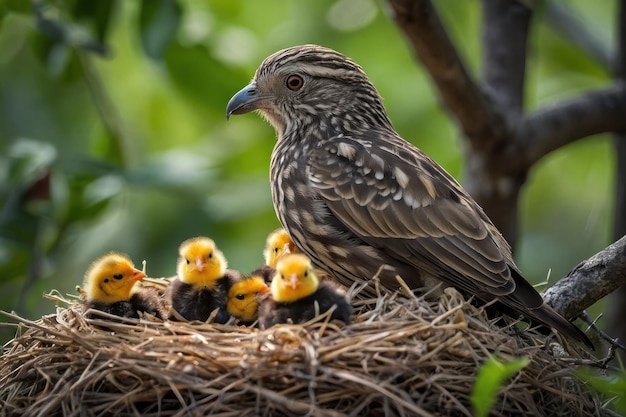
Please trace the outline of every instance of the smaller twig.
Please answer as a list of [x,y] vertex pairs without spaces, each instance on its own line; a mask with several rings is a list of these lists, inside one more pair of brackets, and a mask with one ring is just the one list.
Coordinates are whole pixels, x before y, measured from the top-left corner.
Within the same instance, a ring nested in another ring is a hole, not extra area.
[[545,2],[545,15],[547,23],[556,31],[561,34],[563,38],[579,47],[586,54],[603,67],[607,72],[611,72],[614,65],[612,57],[613,55],[607,43],[603,41],[589,31],[587,25],[583,24],[581,14],[574,11],[571,4],[566,5],[561,2],[550,0]]
[[598,334],[601,338],[608,342],[612,346],[614,346],[626,352],[626,348],[623,344],[619,343],[617,338],[612,338],[596,325],[596,322],[604,315],[600,314],[595,320],[585,311],[578,317],[590,326],[588,328],[594,329]]
[[610,361],[614,359],[616,352],[616,345],[610,345],[607,354],[604,358],[600,359],[589,359],[568,357],[564,357],[558,358],[559,361],[570,364],[579,365],[583,365],[601,368],[602,369],[607,369]]

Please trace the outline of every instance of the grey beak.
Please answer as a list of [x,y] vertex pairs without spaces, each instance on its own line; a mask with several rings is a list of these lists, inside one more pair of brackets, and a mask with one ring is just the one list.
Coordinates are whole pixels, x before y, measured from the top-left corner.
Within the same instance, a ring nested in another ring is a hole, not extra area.
[[232,114],[244,114],[254,110],[258,107],[254,106],[261,98],[257,92],[256,83],[253,81],[238,92],[229,100],[226,111],[227,120]]

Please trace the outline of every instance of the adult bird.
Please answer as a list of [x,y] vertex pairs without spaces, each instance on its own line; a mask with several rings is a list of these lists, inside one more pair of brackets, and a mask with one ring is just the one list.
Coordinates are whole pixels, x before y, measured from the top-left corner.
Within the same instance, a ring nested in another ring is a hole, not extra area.
[[405,140],[393,129],[379,94],[363,70],[356,62],[333,50],[315,45],[302,45],[278,51],[263,61],[249,84],[231,98],[227,107],[227,116],[257,110],[276,129],[277,141],[271,157],[270,172],[273,203],[279,220],[299,249],[314,260],[315,265],[346,285],[371,278],[378,272],[382,283],[389,288],[397,288],[397,274],[412,288],[432,287],[441,281],[485,302],[495,301],[501,311],[516,317],[520,314],[573,338],[592,345],[583,332],[548,306],[515,265],[509,245],[480,207],[451,175],[421,150]]

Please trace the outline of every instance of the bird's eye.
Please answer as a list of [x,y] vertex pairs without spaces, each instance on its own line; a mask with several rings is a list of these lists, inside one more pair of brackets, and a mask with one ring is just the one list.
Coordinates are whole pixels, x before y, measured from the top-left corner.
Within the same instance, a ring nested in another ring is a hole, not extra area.
[[213,253],[211,253],[213,252],[209,253],[208,257],[210,260],[213,256]]
[[239,300],[244,300],[245,296],[244,294],[238,294],[234,297]]
[[277,247],[274,248],[274,253],[278,254],[277,253],[279,252],[279,248]]
[[301,76],[297,75],[292,75],[287,78],[286,84],[289,89],[293,91],[297,91],[298,90],[303,86],[304,82],[303,78]]
[[106,277],[104,280],[104,283],[108,283],[109,281],[108,277],[107,279]]
[[115,275],[114,273],[113,278],[117,280],[121,280],[123,277],[124,276],[120,273],[116,274]]
[[187,264],[190,264],[190,260],[189,259],[185,259]]
[[284,274],[281,274],[281,279],[285,280],[285,278]]
[[304,277],[308,277],[308,271],[305,271],[304,273]]

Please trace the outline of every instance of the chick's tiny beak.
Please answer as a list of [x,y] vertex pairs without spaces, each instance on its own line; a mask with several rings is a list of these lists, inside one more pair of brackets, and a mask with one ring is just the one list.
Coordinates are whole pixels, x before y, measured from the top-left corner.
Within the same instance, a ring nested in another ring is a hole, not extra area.
[[132,277],[132,279],[136,281],[141,281],[146,275],[143,271],[136,269],[135,268]]
[[204,261],[201,257],[197,257],[195,261],[196,269],[200,272],[202,272],[205,266],[205,262]]
[[252,82],[238,92],[229,100],[226,111],[227,120],[232,114],[244,114],[254,110],[257,108],[256,104],[263,98],[258,92],[256,84],[253,80]]
[[266,294],[270,292],[270,288],[267,286],[261,286],[259,289],[258,293],[261,294]]
[[294,273],[290,276],[290,280],[289,281],[293,289],[296,289],[299,283],[299,281],[298,277],[296,273]]
[[285,243],[284,248],[283,247],[284,254],[289,254],[293,251],[291,251],[289,243]]

